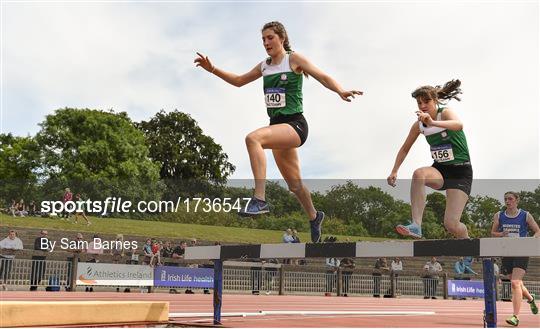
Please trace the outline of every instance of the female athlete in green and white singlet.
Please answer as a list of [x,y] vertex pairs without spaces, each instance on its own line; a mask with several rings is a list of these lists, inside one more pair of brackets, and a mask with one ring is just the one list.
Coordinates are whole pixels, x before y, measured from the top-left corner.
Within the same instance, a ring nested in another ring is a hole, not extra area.
[[444,218],[444,227],[457,238],[468,238],[467,227],[459,221],[471,191],[473,175],[467,143],[462,123],[453,110],[445,106],[447,101],[453,99],[460,100],[458,96],[461,92],[459,79],[447,82],[443,87],[425,86],[418,88],[412,93],[412,97],[416,99],[418,108],[417,119],[412,125],[404,143],[398,152],[392,171],[387,180],[390,185],[395,186],[399,168],[419,135],[423,134],[429,144],[432,157],[434,161],[433,166],[419,168],[414,171],[411,184],[411,202],[412,222],[408,225],[397,225],[396,230],[399,234],[416,238],[422,238],[421,222],[426,202],[425,186],[438,190],[446,190],[446,208]]
[[247,216],[267,213],[269,208],[265,198],[266,160],[264,149],[271,149],[276,163],[290,190],[294,193],[308,216],[310,221],[312,242],[319,242],[321,235],[321,225],[324,218],[324,212],[316,210],[312,202],[311,195],[301,178],[299,161],[296,149],[305,143],[308,135],[308,124],[303,115],[303,102],[302,93],[303,75],[312,76],[324,86],[335,92],[345,101],[350,102],[355,95],[362,95],[362,92],[354,90],[344,90],[337,82],[314,65],[305,56],[291,50],[287,33],[283,25],[278,22],[271,22],[264,25],[262,29],[262,37],[263,45],[269,57],[256,65],[253,69],[242,75],[227,72],[213,65],[209,58],[199,53],[195,61],[196,65],[217,76],[232,85],[240,87],[257,79],[263,77],[264,96],[266,107],[270,120],[269,124],[250,133],[246,137],[246,144],[255,181],[255,188],[254,195],[241,214]]

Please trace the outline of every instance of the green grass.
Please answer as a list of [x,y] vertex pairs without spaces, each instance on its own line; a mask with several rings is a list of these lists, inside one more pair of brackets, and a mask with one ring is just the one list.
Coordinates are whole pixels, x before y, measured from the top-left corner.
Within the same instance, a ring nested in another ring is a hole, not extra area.
[[[90,234],[96,233],[134,235],[144,237],[155,237],[161,239],[173,238],[180,239],[196,238],[200,240],[225,242],[252,243],[282,243],[283,231],[216,226],[139,220],[116,218],[100,218],[90,217],[92,225],[86,226],[83,219],[79,218],[79,224],[73,224],[73,217],[68,221],[58,219],[31,217],[12,217],[0,213],[0,225],[11,227],[21,227],[78,232]],[[352,242],[360,240],[384,240],[380,238],[367,238],[355,236],[346,236],[336,235],[341,242],[348,240]],[[310,242],[309,233],[299,232],[301,242]]]

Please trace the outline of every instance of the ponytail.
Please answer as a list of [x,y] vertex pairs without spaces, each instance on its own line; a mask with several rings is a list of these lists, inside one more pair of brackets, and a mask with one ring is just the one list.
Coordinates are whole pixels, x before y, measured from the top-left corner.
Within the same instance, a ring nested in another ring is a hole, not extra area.
[[452,80],[445,83],[443,87],[438,86],[434,87],[437,89],[437,96],[439,100],[444,100],[449,101],[452,99],[456,99],[457,101],[461,101],[461,99],[457,96],[462,93],[461,88],[460,90],[461,81],[458,79],[455,80]]
[[441,104],[446,104],[452,99],[456,99],[457,101],[461,101],[460,97],[457,96],[462,93],[460,86],[462,82],[458,79],[446,82],[442,87],[439,85],[434,87],[430,86],[424,86],[420,87],[415,90],[411,94],[413,98],[419,98],[431,100],[432,99]]

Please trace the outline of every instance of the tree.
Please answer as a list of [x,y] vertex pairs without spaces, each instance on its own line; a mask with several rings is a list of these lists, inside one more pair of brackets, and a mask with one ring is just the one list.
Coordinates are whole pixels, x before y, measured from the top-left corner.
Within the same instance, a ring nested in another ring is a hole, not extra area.
[[464,212],[464,213],[468,215],[469,221],[463,221],[469,227],[469,235],[472,237],[489,237],[493,220],[494,214],[502,208],[501,203],[496,199],[486,196],[471,196]]
[[284,216],[290,214],[294,212],[299,212],[304,213],[304,216],[306,216],[303,209],[300,204],[292,193],[285,187],[279,184],[279,182],[273,181],[268,181],[266,184],[266,197],[270,204],[272,213],[276,216]]
[[538,222],[540,219],[540,186],[538,186],[533,192],[529,191],[523,191],[519,192],[520,198],[519,207],[526,210],[526,211],[530,212],[534,219]]
[[71,187],[74,192],[83,192],[85,196],[94,199],[103,199],[107,197],[121,197],[132,200],[154,200],[160,198],[159,167],[148,158],[148,149],[145,143],[144,135],[135,127],[125,112],[119,113],[98,110],[65,108],[57,110],[54,115],[48,115],[40,125],[41,129],[36,138],[43,152],[43,169],[47,179],[44,189],[48,192],[50,198],[58,198],[63,188],[67,186]]
[[[426,200],[426,206],[424,212],[422,224],[423,232],[424,236],[430,239],[437,239],[450,238],[452,237],[447,231],[444,225],[444,217],[446,209],[446,196],[442,193],[438,192],[434,192],[427,195]],[[467,214],[463,213],[460,220],[465,224],[467,224]]]
[[404,223],[404,220],[411,217],[411,209],[410,205],[400,200],[396,200],[393,209],[389,210],[381,219],[381,230],[382,234],[380,236],[391,238],[398,238],[403,237],[397,233],[395,229],[397,225]]
[[222,151],[222,147],[214,141],[210,136],[204,135],[202,130],[190,115],[176,110],[167,114],[163,109],[148,121],[142,121],[136,125],[144,134],[150,151],[149,157],[160,165],[160,177],[165,180],[170,189],[169,193],[171,197],[182,194],[178,186],[183,185],[181,190],[193,193],[198,190],[204,190],[206,183],[221,185],[226,183],[227,178],[235,171],[235,166],[229,162],[227,154]]
[[424,237],[428,239],[439,239],[450,238],[450,234],[446,230],[443,222],[439,221],[436,214],[430,209],[426,208],[424,212],[422,224],[422,232]]
[[396,202],[392,196],[378,188],[371,186],[367,188],[361,188],[349,181],[342,185],[333,186],[322,200],[317,199],[317,204],[321,204],[322,208],[327,212],[329,216],[334,216],[340,218],[348,225],[355,227],[355,230],[361,232],[364,228],[372,236],[385,236],[389,233],[382,228],[388,226],[383,224],[388,219],[387,215],[393,211],[400,211],[400,206]]
[[431,210],[439,223],[440,221],[441,225],[444,221],[444,216],[446,208],[446,198],[444,194],[438,192],[434,192],[429,194],[428,194],[426,198],[426,208],[432,209]]
[[38,143],[31,137],[16,137],[10,134],[0,134],[0,200],[4,199],[4,202],[8,202],[14,199],[18,200],[22,198],[31,199],[36,197],[36,187],[40,162],[40,153]]

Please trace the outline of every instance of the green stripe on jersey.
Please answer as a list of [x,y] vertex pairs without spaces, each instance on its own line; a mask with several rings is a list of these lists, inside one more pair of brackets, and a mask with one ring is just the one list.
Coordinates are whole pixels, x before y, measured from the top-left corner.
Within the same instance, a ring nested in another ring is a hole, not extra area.
[[268,115],[272,118],[281,115],[290,115],[303,112],[302,102],[303,98],[302,93],[303,75],[290,71],[286,72],[281,72],[263,76],[264,84],[263,84]]

